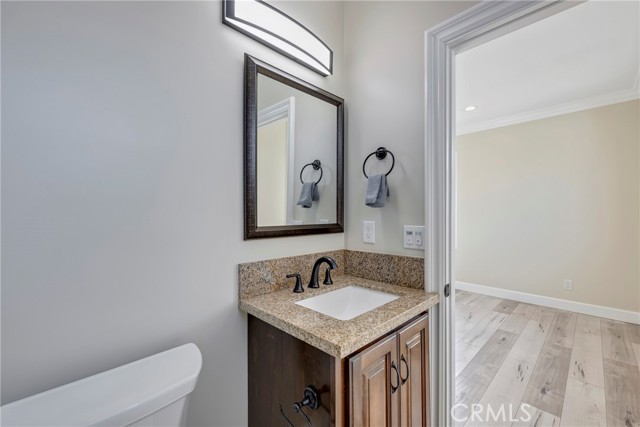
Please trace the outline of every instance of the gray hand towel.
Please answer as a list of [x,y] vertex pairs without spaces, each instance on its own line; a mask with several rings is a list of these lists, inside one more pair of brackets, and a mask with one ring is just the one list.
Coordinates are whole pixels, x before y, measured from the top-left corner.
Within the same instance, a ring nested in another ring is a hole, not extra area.
[[365,199],[365,204],[370,207],[384,207],[387,199],[389,196],[389,191],[386,174],[381,174],[379,175],[374,175],[369,177]]
[[304,183],[302,188],[300,197],[297,204],[305,208],[310,208],[314,201],[319,201],[319,195],[316,183],[312,182],[310,183]]

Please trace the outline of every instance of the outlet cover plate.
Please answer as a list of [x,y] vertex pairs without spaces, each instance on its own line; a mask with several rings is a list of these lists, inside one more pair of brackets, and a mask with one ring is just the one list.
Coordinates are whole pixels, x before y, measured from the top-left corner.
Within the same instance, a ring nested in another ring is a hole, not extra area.
[[363,221],[363,242],[372,244],[375,243],[375,221]]

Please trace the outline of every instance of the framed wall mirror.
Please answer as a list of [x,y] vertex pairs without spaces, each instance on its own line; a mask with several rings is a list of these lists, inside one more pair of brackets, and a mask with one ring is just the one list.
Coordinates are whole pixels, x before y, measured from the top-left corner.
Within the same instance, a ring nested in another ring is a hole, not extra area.
[[245,224],[244,239],[344,232],[344,100],[257,59],[245,54],[244,157]]

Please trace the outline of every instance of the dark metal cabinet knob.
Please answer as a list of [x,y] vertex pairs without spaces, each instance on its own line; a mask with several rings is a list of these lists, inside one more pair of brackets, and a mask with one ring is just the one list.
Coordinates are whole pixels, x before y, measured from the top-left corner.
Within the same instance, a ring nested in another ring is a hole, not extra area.
[[392,361],[391,365],[391,369],[395,371],[396,381],[396,385],[394,386],[390,378],[390,382],[392,394],[395,394],[400,385],[401,380],[400,377],[399,371],[395,363],[395,361]]
[[401,356],[401,363],[405,363],[404,364],[406,368],[406,373],[407,371],[406,377],[402,377],[401,373],[401,385],[404,385],[408,379],[410,374],[410,371],[408,363],[403,353]]

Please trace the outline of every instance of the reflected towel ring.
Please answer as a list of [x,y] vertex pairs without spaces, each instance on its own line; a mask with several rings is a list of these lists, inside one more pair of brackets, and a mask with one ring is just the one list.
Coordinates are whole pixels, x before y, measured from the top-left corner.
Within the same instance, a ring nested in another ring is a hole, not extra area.
[[300,173],[300,181],[304,184],[303,178],[302,177],[304,169],[308,166],[312,166],[314,170],[320,170],[320,176],[316,182],[317,185],[321,180],[323,176],[323,169],[322,169],[320,160],[315,160],[311,163],[309,163],[303,166]]
[[363,163],[363,168],[362,166],[363,173],[366,178],[369,178],[365,170],[366,163],[371,156],[375,155],[377,159],[381,160],[385,159],[387,154],[390,154],[392,158],[392,163],[391,167],[385,176],[389,175],[393,169],[395,165],[395,157],[392,152],[388,150],[384,147],[379,147],[377,150],[369,154],[365,159]]

